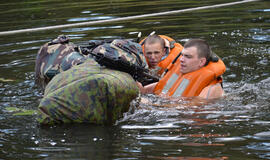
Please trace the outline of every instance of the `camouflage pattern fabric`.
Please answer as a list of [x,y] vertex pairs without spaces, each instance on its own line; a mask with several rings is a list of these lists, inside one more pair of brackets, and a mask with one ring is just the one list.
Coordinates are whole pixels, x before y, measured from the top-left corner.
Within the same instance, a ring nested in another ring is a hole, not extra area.
[[69,41],[68,37],[64,36],[65,35],[61,35],[54,39],[53,41],[49,42],[42,46],[38,52],[35,65],[35,79],[36,83],[44,89],[49,81],[57,74],[63,71],[67,70],[73,66],[76,65],[83,63],[86,59],[83,55],[78,52],[75,52],[74,47],[75,49],[75,45]]
[[114,40],[110,43],[105,43],[102,45],[100,45],[93,50],[92,53],[97,55],[100,54],[104,54],[104,55],[113,59],[117,59],[117,58],[121,57],[121,59],[126,61],[132,64],[138,65],[139,66],[148,67],[146,61],[145,57],[144,57],[141,45],[139,44],[126,39],[118,39]]
[[[86,50],[87,53],[91,53],[95,58],[98,63],[107,67],[108,68],[114,69],[128,73],[136,80],[140,82],[144,85],[145,85],[156,82],[160,79],[152,73],[154,73],[155,72],[150,72],[149,68],[146,62],[146,60],[143,54],[141,45],[132,41],[124,39],[124,40],[120,39],[116,39],[110,43],[105,43],[101,45],[100,45],[91,51],[92,52]],[[81,52],[84,53],[84,51]]]
[[38,120],[40,124],[47,124],[70,123],[76,122],[79,123],[108,124],[112,124],[122,116],[124,112],[128,111],[131,101],[136,98],[139,92],[136,83],[130,75],[126,73],[101,67],[92,59],[90,58],[82,64],[75,66],[64,72],[58,74],[50,81],[45,90],[44,96],[42,99],[38,108]]

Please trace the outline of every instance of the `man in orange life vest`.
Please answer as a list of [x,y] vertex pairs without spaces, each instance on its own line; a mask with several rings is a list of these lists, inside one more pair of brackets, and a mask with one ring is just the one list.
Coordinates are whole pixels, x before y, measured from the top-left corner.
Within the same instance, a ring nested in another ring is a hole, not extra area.
[[154,93],[158,95],[177,97],[190,97],[197,96],[208,99],[217,98],[221,97],[224,93],[223,89],[221,84],[222,80],[221,76],[225,71],[226,68],[223,62],[219,59],[217,57],[213,58],[214,57],[209,46],[206,41],[199,39],[192,39],[185,43],[184,48],[182,51],[182,54],[179,58],[160,81],[143,87],[140,83],[138,83],[141,93]]
[[151,69],[156,68],[158,64],[161,60],[163,56],[165,56],[166,49],[165,48],[165,42],[162,38],[157,35],[152,35],[145,39],[144,46],[144,53],[146,58],[148,62],[149,68]]
[[183,49],[182,45],[178,43],[170,37],[162,35],[158,35],[154,34],[149,36],[140,42],[142,46],[146,60],[148,64],[149,68],[152,73],[152,74],[156,75],[160,77],[166,68],[181,51]]

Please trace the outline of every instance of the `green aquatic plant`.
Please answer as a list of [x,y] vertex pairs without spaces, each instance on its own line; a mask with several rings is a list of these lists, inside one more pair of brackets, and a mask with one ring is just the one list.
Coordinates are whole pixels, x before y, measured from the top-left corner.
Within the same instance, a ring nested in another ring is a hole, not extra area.
[[23,116],[32,115],[36,114],[36,110],[31,110],[23,109],[15,107],[6,107],[5,110],[7,110],[9,112],[13,113],[14,116]]
[[15,80],[9,79],[0,78],[0,82],[13,82]]

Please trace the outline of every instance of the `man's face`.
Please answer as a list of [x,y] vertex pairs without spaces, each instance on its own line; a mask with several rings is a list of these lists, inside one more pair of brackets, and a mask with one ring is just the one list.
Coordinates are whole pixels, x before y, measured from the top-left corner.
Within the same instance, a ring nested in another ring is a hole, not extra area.
[[206,59],[204,58],[198,58],[197,48],[195,47],[190,47],[188,48],[184,48],[182,51],[182,55],[180,59],[181,65],[181,67],[180,72],[184,74],[187,73],[197,70],[204,66]]
[[165,48],[162,47],[161,44],[157,43],[152,43],[154,44],[145,44],[145,48],[144,49],[146,57],[149,63],[149,67],[151,68],[155,68],[161,60],[161,59],[165,54]]

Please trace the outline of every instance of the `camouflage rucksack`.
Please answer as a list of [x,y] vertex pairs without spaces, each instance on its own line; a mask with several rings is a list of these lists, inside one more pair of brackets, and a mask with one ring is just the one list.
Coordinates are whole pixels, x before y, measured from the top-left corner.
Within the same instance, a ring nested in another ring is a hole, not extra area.
[[[89,41],[89,46],[80,47],[79,49],[81,53],[87,55],[89,54],[93,56],[101,65],[105,65],[106,66],[106,64],[102,64],[103,60],[101,62],[99,58],[103,57],[107,57],[112,59],[113,60],[121,59],[122,60],[129,63],[143,67],[147,67],[147,64],[140,45],[139,44],[127,39],[116,39],[112,41],[97,40],[93,40]],[[108,66],[107,67],[111,67],[109,66]]]
[[38,52],[35,65],[35,78],[36,84],[40,85],[43,89],[44,89],[50,80],[57,74],[70,68],[74,65],[77,65],[83,63],[86,59],[86,57],[78,52],[77,52],[73,49],[76,47],[73,43],[69,42],[69,38],[67,36],[61,35],[55,39],[50,42],[49,42],[42,46]]
[[150,75],[149,72],[147,63],[142,51],[141,45],[130,40],[125,39],[107,40],[91,40],[87,46],[77,46],[70,42],[69,43],[69,38],[63,35],[61,35],[52,41],[42,46],[39,51],[36,59],[35,74],[35,79],[36,83],[44,89],[49,82],[55,75],[59,73],[67,70],[71,68],[72,66],[81,64],[88,58],[93,56],[98,63],[103,66],[113,69],[129,73],[136,80],[140,81],[143,85],[154,82],[158,80],[157,78]]
[[116,39],[109,43],[108,42],[96,41],[91,41],[89,42],[89,46],[83,46],[85,47],[80,46],[78,49],[81,53],[86,55],[88,54],[92,55],[99,64],[108,68],[117,70],[125,72],[130,74],[134,79],[139,81],[144,84],[152,83],[154,81],[158,81],[158,78],[149,74],[148,66],[146,62],[146,60],[143,54],[141,45],[130,40],[124,39]]

